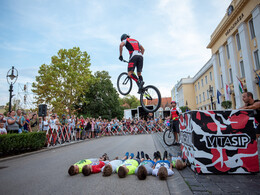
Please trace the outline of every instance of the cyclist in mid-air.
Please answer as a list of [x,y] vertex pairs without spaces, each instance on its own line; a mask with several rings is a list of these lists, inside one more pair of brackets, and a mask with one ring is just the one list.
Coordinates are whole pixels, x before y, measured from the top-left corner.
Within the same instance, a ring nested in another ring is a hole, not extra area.
[[[141,93],[141,90],[144,84],[142,75],[141,74],[143,66],[143,59],[144,49],[143,47],[137,40],[130,38],[130,36],[126,34],[123,34],[121,37],[120,50],[120,55],[119,60],[123,61],[123,58],[122,53],[124,45],[128,50],[130,55],[128,66],[128,76],[132,78],[137,84],[139,88],[138,93]],[[137,67],[137,71],[138,79],[137,77],[134,73],[135,67]]]

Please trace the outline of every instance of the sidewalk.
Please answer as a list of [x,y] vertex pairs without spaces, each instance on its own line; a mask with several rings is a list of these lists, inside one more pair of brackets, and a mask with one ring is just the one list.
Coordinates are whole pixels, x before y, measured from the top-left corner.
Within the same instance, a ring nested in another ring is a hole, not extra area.
[[[183,170],[179,172],[185,182],[189,187],[193,194],[226,194],[230,193],[235,194],[260,194],[260,174],[242,175],[199,175],[195,173],[188,167]],[[163,148],[169,152],[173,153],[173,155],[177,155],[177,153],[181,151],[179,146],[171,146],[169,147],[164,144],[162,137],[164,133],[158,133],[155,135],[161,144]],[[258,150],[260,147],[260,140],[258,143]],[[258,152],[259,158],[260,160],[260,156]]]

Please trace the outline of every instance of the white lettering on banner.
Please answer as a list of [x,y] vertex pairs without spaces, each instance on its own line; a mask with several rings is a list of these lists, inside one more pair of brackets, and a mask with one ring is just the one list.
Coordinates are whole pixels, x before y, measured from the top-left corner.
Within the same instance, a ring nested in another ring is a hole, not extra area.
[[190,132],[184,131],[180,131],[180,139],[181,143],[186,145],[190,146],[194,145],[192,143],[192,133]]
[[216,148],[220,147],[224,148],[228,147],[241,148],[247,148],[248,143],[251,141],[250,137],[246,134],[239,134],[235,135],[233,134],[230,134],[226,135],[218,135],[206,136],[206,146],[209,148]]

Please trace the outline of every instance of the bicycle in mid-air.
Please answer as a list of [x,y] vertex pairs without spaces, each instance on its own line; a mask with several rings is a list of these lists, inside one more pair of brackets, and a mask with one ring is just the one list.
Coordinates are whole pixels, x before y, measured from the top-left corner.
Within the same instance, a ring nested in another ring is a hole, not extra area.
[[[160,92],[156,87],[152,85],[147,85],[149,86],[146,86],[141,89],[140,98],[140,102],[142,107],[147,113],[156,112],[159,108],[161,104],[161,96]],[[120,74],[117,80],[117,87],[119,92],[123,95],[127,95],[131,92],[132,88],[132,79],[129,77],[127,72],[124,72]],[[124,60],[122,61],[128,63],[128,61]]]

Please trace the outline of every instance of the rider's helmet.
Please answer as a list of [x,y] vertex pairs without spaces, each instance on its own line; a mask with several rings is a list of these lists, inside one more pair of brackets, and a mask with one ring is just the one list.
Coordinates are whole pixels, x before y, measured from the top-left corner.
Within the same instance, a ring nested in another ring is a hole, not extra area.
[[176,104],[176,101],[171,101],[171,105],[172,103]]
[[121,41],[125,40],[125,39],[130,37],[131,36],[127,34],[123,34],[121,37]]

